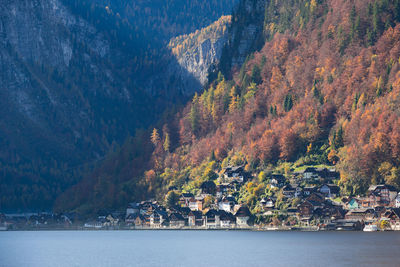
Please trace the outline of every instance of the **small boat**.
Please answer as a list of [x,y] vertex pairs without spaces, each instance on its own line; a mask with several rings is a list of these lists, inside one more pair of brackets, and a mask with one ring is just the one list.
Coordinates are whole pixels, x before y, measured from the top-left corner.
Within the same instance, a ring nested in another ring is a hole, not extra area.
[[370,225],[365,225],[365,226],[363,230],[365,232],[374,232],[378,231],[378,229],[377,225],[373,224],[368,224]]

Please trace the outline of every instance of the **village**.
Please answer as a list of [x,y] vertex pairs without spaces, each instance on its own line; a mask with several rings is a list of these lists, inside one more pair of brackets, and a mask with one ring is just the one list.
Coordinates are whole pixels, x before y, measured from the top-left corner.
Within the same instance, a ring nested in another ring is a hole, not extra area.
[[187,192],[180,192],[175,188],[171,188],[164,204],[154,200],[141,201],[128,204],[125,211],[117,211],[104,214],[90,220],[82,220],[77,213],[54,214],[50,213],[28,214],[0,214],[0,230],[69,229],[96,230],[105,229],[109,230],[126,229],[236,229],[259,230],[306,230],[310,231],[325,230],[352,230],[377,231],[400,230],[400,194],[392,186],[385,184],[371,185],[365,196],[350,197],[341,195],[339,186],[335,184],[339,177],[339,173],[335,169],[308,167],[289,178],[282,174],[270,174],[267,179],[269,190],[276,193],[269,196],[260,198],[252,209],[246,205],[238,201],[239,192],[253,176],[245,172],[243,166],[225,167],[216,182],[212,181],[203,181],[197,195]]

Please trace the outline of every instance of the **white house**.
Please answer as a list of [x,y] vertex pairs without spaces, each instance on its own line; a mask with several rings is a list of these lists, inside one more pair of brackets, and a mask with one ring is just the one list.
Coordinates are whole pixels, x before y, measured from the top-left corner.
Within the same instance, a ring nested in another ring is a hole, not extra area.
[[400,192],[399,192],[395,199],[395,206],[396,208],[400,208]]
[[204,220],[205,218],[205,226],[208,228],[219,228],[221,224],[220,221],[220,215],[218,211],[214,210],[209,210],[206,214]]
[[154,228],[158,228],[162,227],[165,221],[168,220],[168,216],[167,212],[160,210],[155,210],[150,216],[150,227]]
[[241,183],[245,182],[244,181],[244,170],[243,166],[239,166],[233,167],[230,166],[230,167],[225,168],[223,175],[224,175],[225,180],[232,181],[237,181]]
[[220,218],[220,227],[223,228],[233,228],[235,225],[235,216],[234,218],[233,214],[226,212],[219,212],[221,213]]
[[232,212],[233,208],[235,204],[235,199],[231,196],[227,196],[229,197],[224,197],[218,204],[218,206],[219,210],[223,210],[227,212]]
[[247,228],[249,225],[249,221],[251,213],[250,212],[248,208],[244,206],[240,207],[238,211],[237,211],[235,215],[236,217],[236,223],[237,227],[242,228]]

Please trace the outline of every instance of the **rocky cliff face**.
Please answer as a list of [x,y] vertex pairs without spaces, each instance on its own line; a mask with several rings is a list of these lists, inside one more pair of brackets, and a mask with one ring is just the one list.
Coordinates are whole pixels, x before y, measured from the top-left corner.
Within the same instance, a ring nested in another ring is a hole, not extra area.
[[[78,57],[84,58],[84,54],[77,55],[77,50],[73,48],[77,39],[87,43],[90,51],[102,57],[109,52],[108,44],[98,35],[93,27],[71,15],[57,0],[47,1],[34,1],[22,0],[20,1],[1,1],[0,20],[0,51],[1,63],[0,84],[2,97],[0,101],[8,108],[2,111],[2,121],[7,120],[16,122],[8,126],[7,130],[16,134],[3,136],[8,140],[8,145],[17,149],[17,143],[21,140],[20,135],[29,134],[20,132],[19,123],[36,130],[39,135],[53,136],[57,128],[50,116],[57,115],[68,124],[63,127],[71,126],[69,122],[72,116],[76,124],[82,124],[89,115],[84,109],[78,110],[72,114],[69,112],[73,106],[78,106],[76,101],[66,96],[64,91],[55,80],[48,76],[53,74],[56,79],[68,70],[72,61]],[[81,137],[80,130],[75,127],[71,127],[71,136]],[[96,65],[87,58],[87,64]],[[76,37],[73,39],[72,31]]]
[[228,77],[242,65],[250,53],[261,48],[264,42],[263,31],[266,1],[262,0],[245,0],[240,1],[233,14],[231,27],[229,29],[230,34],[222,53],[221,58],[220,70]]
[[236,55],[232,59],[232,66],[237,67],[241,65],[245,60],[250,50],[257,48],[257,40],[262,32],[263,28],[262,20],[264,16],[265,5],[265,1],[254,0],[250,0],[246,1],[242,1],[242,6],[240,10],[245,14],[241,14],[249,21],[244,24],[243,28],[235,27],[230,40],[234,43],[238,43],[237,48]]
[[[98,109],[98,102],[103,100],[118,101],[121,105],[126,107],[131,104],[132,91],[113,72],[110,59],[119,57],[122,53],[117,50],[111,50],[108,41],[91,25],[85,21],[71,14],[68,9],[57,0],[40,1],[36,0],[28,0],[14,1],[2,0],[0,14],[0,52],[1,62],[0,84],[2,97],[0,101],[2,106],[7,108],[1,111],[2,122],[15,122],[7,125],[7,129],[2,131],[8,145],[15,149],[16,153],[21,149],[20,142],[27,142],[25,137],[35,131],[38,136],[32,135],[32,142],[45,142],[53,139],[63,150],[74,151],[73,146],[85,145],[90,146],[87,136],[93,133],[104,115],[102,111]],[[104,143],[93,150],[99,152],[104,150]],[[26,143],[26,149],[36,150],[33,145]],[[105,137],[114,137],[116,133],[108,132]],[[16,133],[12,135],[5,134],[6,131]],[[21,125],[30,129],[21,130]],[[117,83],[121,86],[111,86]],[[56,139],[64,141],[59,143]]]
[[[33,205],[45,207],[66,187],[75,182],[71,177],[70,172],[85,163],[100,159],[109,149],[113,141],[121,142],[138,127],[143,127],[156,116],[160,109],[151,107],[151,96],[144,90],[139,90],[133,81],[128,78],[136,74],[120,62],[130,59],[125,52],[110,44],[110,39],[105,37],[96,27],[74,14],[58,0],[0,0],[0,165],[2,170],[0,192],[2,199],[0,209],[11,206],[28,207]],[[24,191],[27,199],[17,198]]]
[[[192,74],[195,78],[199,80],[202,85],[204,85],[207,83],[208,79],[207,79],[209,68],[214,65],[218,62],[221,55],[222,49],[226,41],[226,35],[223,35],[216,39],[208,39],[197,45],[192,49],[188,51],[178,58],[179,65],[184,69],[188,71],[188,73]],[[199,89],[192,88],[196,91]]]
[[[186,91],[192,93],[199,90],[198,86],[204,86],[208,81],[209,70],[217,65],[221,56],[223,48],[228,38],[228,33],[227,28],[231,21],[231,16],[223,16],[218,21],[207,27],[188,35],[183,35],[175,38],[170,41],[169,46],[183,71],[179,74],[188,76],[181,79],[187,81]],[[197,84],[190,84],[191,79],[197,81]],[[176,72],[176,68],[172,70]]]

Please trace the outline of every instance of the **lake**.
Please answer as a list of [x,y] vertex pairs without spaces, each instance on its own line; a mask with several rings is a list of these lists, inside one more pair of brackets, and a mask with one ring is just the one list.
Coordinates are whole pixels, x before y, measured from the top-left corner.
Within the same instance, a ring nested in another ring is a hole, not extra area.
[[367,233],[363,232],[273,232],[231,231],[35,231],[27,231],[15,232],[0,232],[0,266],[27,266],[31,267],[42,266],[56,267],[73,266],[178,266],[307,266],[400,266],[400,237],[400,233],[394,232]]

